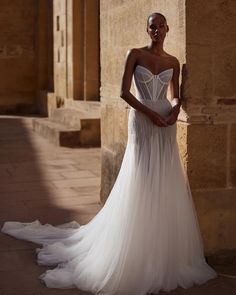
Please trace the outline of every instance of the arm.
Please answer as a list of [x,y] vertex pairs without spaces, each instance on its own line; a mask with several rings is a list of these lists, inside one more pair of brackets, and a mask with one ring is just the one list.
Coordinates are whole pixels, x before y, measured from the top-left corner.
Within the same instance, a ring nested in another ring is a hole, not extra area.
[[179,97],[179,84],[180,66],[179,61],[176,59],[175,59],[173,76],[170,84],[170,88],[172,100],[171,102],[172,106],[172,109],[167,120],[169,125],[170,125],[174,124],[177,120],[178,115],[180,110],[181,104],[181,100]]
[[133,73],[136,65],[137,59],[137,57],[139,53],[137,49],[132,49],[128,51],[126,58],[125,66],[123,75],[122,79],[120,97],[124,99],[129,105],[146,115],[153,123],[161,127],[163,126],[167,126],[167,124],[165,120],[155,112],[150,109],[140,102],[134,97],[130,91],[132,80]]

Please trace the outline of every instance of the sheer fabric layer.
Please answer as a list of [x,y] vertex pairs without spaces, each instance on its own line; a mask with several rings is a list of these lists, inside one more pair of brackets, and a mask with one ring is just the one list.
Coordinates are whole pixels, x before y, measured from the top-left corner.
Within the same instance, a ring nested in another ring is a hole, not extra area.
[[[18,238],[35,242],[41,244],[42,248],[38,249],[38,263],[42,265],[55,265],[55,268],[44,273],[41,278],[49,288],[70,288],[75,287],[98,294],[109,295],[144,295],[148,293],[157,293],[161,290],[170,291],[178,286],[188,288],[195,284],[202,284],[208,280],[216,277],[216,272],[205,262],[201,237],[187,177],[182,166],[176,141],[176,124],[162,129],[153,125],[147,117],[131,108],[129,116],[127,146],[118,176],[111,192],[104,206],[96,216],[86,225],[80,225],[74,222],[61,227],[54,227],[50,225],[41,225],[38,221],[27,224],[15,222],[5,222],[2,231]],[[138,66],[135,71],[134,78],[137,98],[144,104],[158,112],[163,116],[167,116],[172,106],[166,98],[167,87],[173,73],[173,69],[166,70],[158,75],[154,75],[144,67]]]

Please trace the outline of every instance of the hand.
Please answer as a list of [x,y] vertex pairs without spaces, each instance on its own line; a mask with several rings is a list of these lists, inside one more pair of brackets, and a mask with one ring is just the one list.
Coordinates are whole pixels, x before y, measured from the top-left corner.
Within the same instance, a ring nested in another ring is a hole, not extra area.
[[174,111],[170,111],[172,112],[166,117],[166,121],[168,125],[174,125],[172,124],[176,123],[178,116],[179,112],[172,110]]
[[167,127],[168,125],[168,124],[165,118],[161,117],[160,115],[153,111],[153,112],[150,113],[149,117],[152,122],[159,127]]

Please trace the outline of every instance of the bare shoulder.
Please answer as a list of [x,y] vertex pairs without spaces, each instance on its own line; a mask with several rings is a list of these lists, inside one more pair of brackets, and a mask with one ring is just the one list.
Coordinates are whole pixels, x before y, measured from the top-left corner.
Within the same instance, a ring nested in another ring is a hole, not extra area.
[[172,66],[174,68],[177,70],[180,68],[180,62],[179,61],[175,56],[168,54],[169,59]]
[[128,50],[126,56],[126,64],[129,65],[130,65],[130,67],[134,69],[136,64],[137,64],[140,58],[142,57],[143,53],[142,48],[132,48]]
[[127,53],[127,57],[136,58],[138,58],[142,53],[142,48],[132,48],[128,50]]

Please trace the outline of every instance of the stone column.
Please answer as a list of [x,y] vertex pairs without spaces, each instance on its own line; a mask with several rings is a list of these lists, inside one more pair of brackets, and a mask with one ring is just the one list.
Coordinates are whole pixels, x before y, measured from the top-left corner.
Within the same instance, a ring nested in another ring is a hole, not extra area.
[[236,168],[236,99],[235,95],[236,85],[235,77],[236,69],[235,49],[236,41],[233,37],[236,32],[235,24],[236,16],[232,11],[236,11],[236,1],[220,1],[214,0],[209,2],[189,0],[186,3],[186,67],[184,75],[183,96],[185,101],[184,108],[187,114],[185,122],[179,123],[179,138],[184,139],[182,143],[186,167],[198,214],[205,244],[206,253],[215,252],[224,249],[232,249],[236,247],[236,238],[234,231],[236,224]]
[[38,91],[44,90],[45,91],[49,90],[53,91],[53,31],[53,15],[52,8],[53,0],[39,0],[38,3],[37,26],[38,30],[38,34],[36,39],[37,65],[37,73],[38,77],[37,86]]
[[49,96],[53,93],[54,89],[54,85],[53,66],[54,68],[53,59],[53,0],[41,0],[37,2],[37,31],[36,42],[37,66],[37,86],[36,99],[37,111],[42,115],[47,116],[49,113],[48,104],[49,106]]
[[53,61],[54,60],[53,53],[53,0],[48,0],[47,9],[47,21],[48,25],[47,32],[48,52],[47,53],[48,57],[47,59],[48,63],[47,64],[48,68],[48,72],[47,76],[48,84],[47,90],[48,90],[51,92],[55,91],[54,90],[54,77],[53,66],[54,68]]
[[73,4],[74,0],[67,0],[66,3],[66,31],[66,35],[65,36],[61,36],[61,38],[66,38],[66,43],[67,49],[66,56],[67,64],[66,62],[67,74],[67,96],[64,98],[68,98],[68,97],[72,98],[74,97],[74,93],[73,66],[73,48],[74,44],[73,39]]
[[[65,0],[67,1],[55,2],[55,12],[59,22],[59,33],[56,29],[55,34],[56,42],[55,47],[59,57],[57,57],[64,60],[57,61],[56,68],[61,69],[63,73],[58,73],[58,87],[60,87],[60,95],[67,98],[71,98],[75,100],[99,100],[99,18],[99,9],[98,0]],[[63,84],[64,76],[66,76],[66,85]]]
[[83,41],[84,31],[83,17],[84,11],[84,0],[66,0],[64,4],[65,24],[64,29],[61,29],[59,35],[60,42],[59,49],[62,47],[66,47],[63,52],[65,60],[66,82],[66,96],[63,96],[63,98],[82,99],[83,95],[83,82],[84,78],[83,76],[84,68],[83,55],[84,45]]
[[84,40],[84,0],[76,0],[78,1],[73,1],[73,99],[76,100],[83,100],[84,96]]
[[88,101],[92,101],[99,100],[99,12],[99,0],[85,0],[84,3],[84,100]]
[[55,95],[58,97],[67,97],[68,90],[67,77],[67,0],[54,0],[53,4],[54,18],[54,81]]

